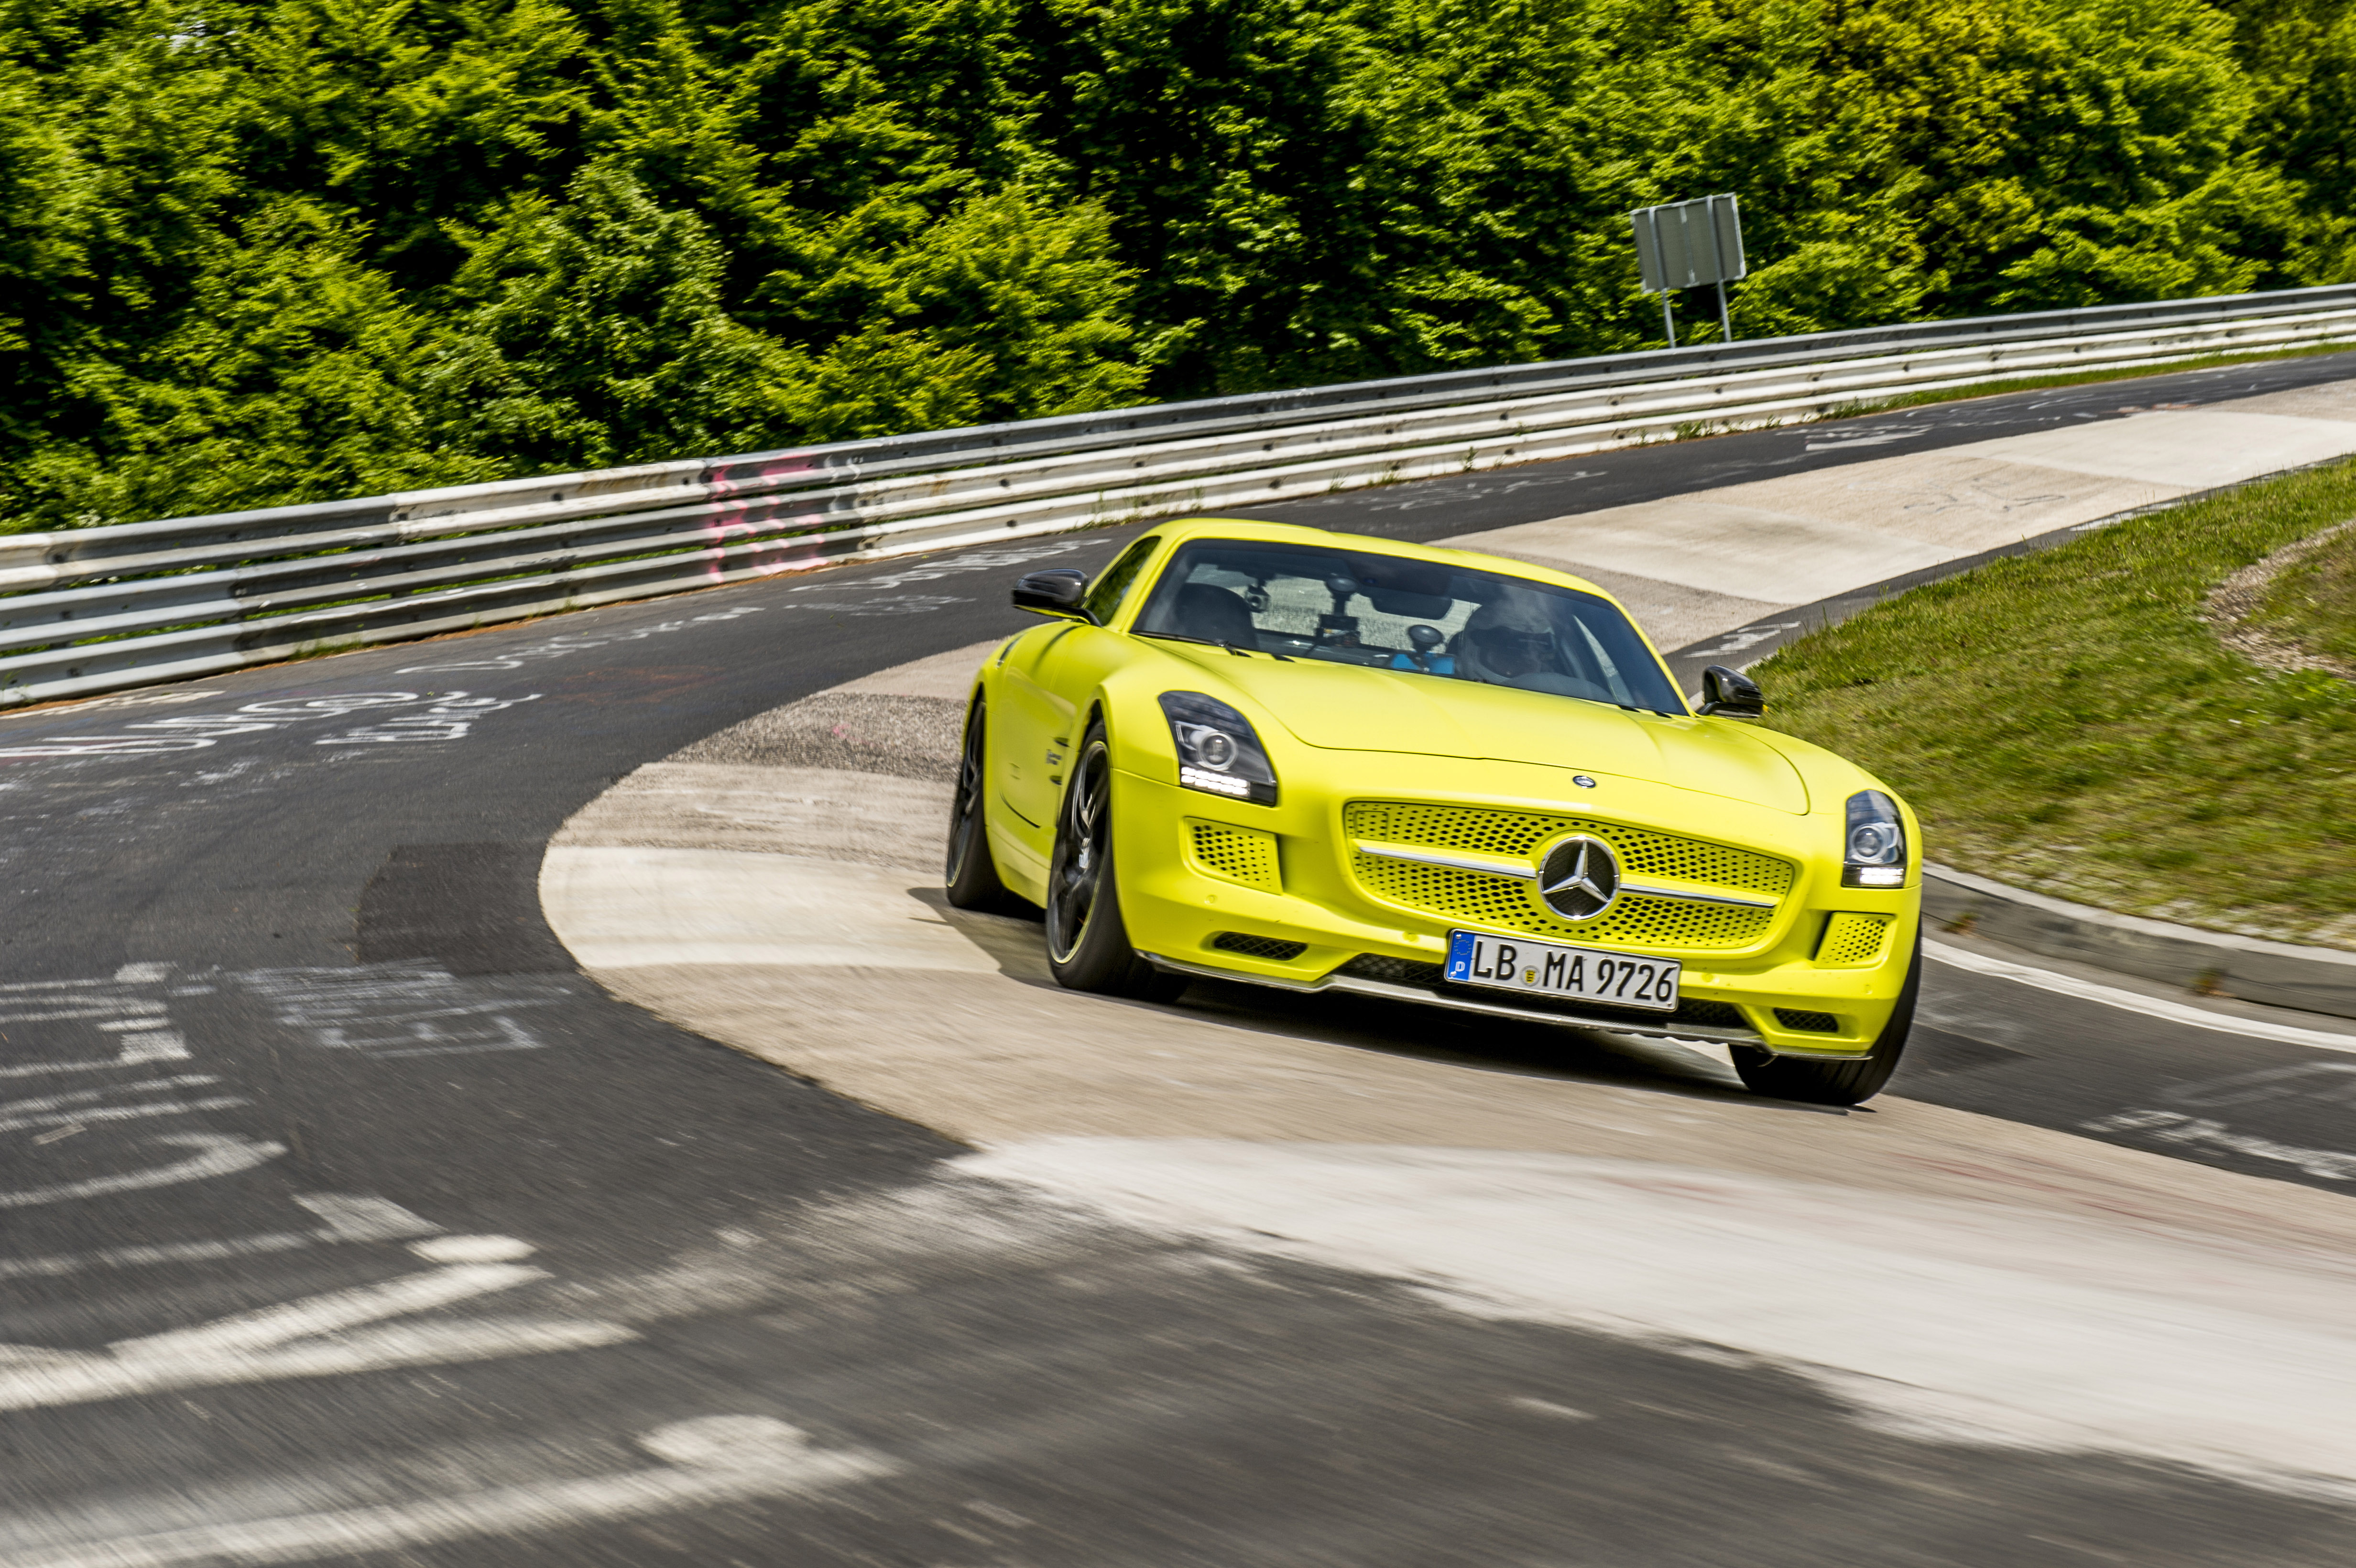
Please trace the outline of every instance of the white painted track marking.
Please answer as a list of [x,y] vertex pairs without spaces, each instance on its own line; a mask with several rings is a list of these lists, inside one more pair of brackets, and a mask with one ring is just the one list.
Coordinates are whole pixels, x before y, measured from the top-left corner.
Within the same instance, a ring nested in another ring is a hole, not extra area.
[[330,1193],[295,1194],[294,1201],[316,1215],[327,1228],[323,1234],[338,1240],[360,1242],[406,1239],[437,1234],[442,1228],[425,1221],[399,1205],[375,1195]]
[[[201,1262],[297,1250],[316,1244],[376,1243],[434,1236],[441,1229],[389,1200],[367,1195],[297,1194],[293,1200],[317,1215],[324,1223],[317,1229],[262,1233],[209,1241],[120,1246],[83,1253],[0,1259],[0,1279],[21,1277],[56,1277],[95,1269],[119,1269],[186,1262]],[[489,1260],[433,1259],[436,1261],[486,1261]]]
[[47,1061],[0,1066],[0,1080],[187,1060],[191,1054],[185,1038],[172,1027],[163,1000],[135,989],[162,982],[170,966],[148,962],[123,965],[111,979],[16,983],[0,987],[0,1023],[59,1022],[85,1019],[99,1035],[113,1037],[114,1054],[102,1058]]
[[142,734],[66,734],[0,746],[0,757],[31,758],[148,754],[208,748],[227,738],[280,731],[294,724],[369,715],[372,723],[316,742],[320,745],[358,748],[373,741],[457,740],[470,733],[475,720],[538,699],[540,693],[506,699],[452,693],[383,692],[267,699],[242,706],[231,713],[186,714],[124,723],[123,728]]
[[347,1330],[551,1277],[543,1270],[509,1264],[464,1264],[233,1316],[197,1327],[117,1342],[104,1354],[57,1351],[36,1346],[0,1347],[0,1410],[48,1407],[161,1391],[342,1374],[599,1347],[635,1339],[632,1329],[598,1320],[497,1319],[380,1327],[358,1334]]
[[265,1564],[389,1552],[479,1536],[573,1529],[587,1523],[775,1497],[800,1496],[892,1474],[898,1467],[879,1456],[857,1450],[814,1451],[801,1433],[785,1423],[756,1415],[711,1416],[657,1429],[639,1439],[642,1445],[668,1467],[478,1490],[410,1503],[282,1516],[88,1541],[9,1557],[10,1568],[164,1568],[182,1564]]
[[555,658],[605,646],[616,642],[636,641],[688,628],[705,622],[723,622],[764,611],[764,605],[738,605],[728,609],[639,627],[573,631],[495,656],[403,667],[394,674],[435,673],[466,670],[511,670],[522,667],[525,660],[532,658]]
[[531,1244],[511,1237],[490,1235],[453,1235],[415,1242],[408,1248],[414,1255],[430,1262],[451,1264],[508,1263],[530,1254],[536,1250]]
[[379,1284],[321,1295],[213,1321],[200,1327],[114,1342],[110,1349],[121,1358],[170,1357],[252,1351],[394,1317],[437,1307],[550,1277],[544,1270],[513,1264],[458,1264]]
[[[191,1054],[184,1036],[176,1029],[126,1029],[122,1034],[123,1049],[115,1065],[141,1064],[153,1061],[187,1060]],[[102,1029],[118,1029],[123,1026],[99,1025]]]
[[241,987],[271,1004],[278,1025],[303,1033],[311,1044],[328,1051],[357,1051],[379,1059],[543,1049],[546,1045],[509,1015],[528,1008],[567,1002],[576,994],[568,983],[553,976],[455,976],[436,963],[399,961],[374,965],[257,970],[229,976]]
[[2356,1034],[2316,1029],[2207,1010],[1988,955],[1948,944],[1925,939],[1924,949],[1928,957],[1964,970],[2190,1027],[2240,1036],[2344,1052],[2356,1052]]
[[170,1115],[188,1115],[209,1110],[233,1108],[252,1104],[243,1096],[216,1096],[190,1101],[159,1100],[131,1106],[87,1107],[0,1118],[0,1133],[27,1130],[35,1127],[94,1125]]
[[2195,1145],[2295,1166],[2309,1176],[2337,1181],[2356,1180],[2356,1153],[2286,1144],[2275,1139],[2234,1131],[2222,1121],[2164,1110],[2135,1109],[2080,1123],[2083,1130],[2114,1134],[2139,1132],[2157,1142]]
[[[117,1120],[123,1115],[157,1115],[192,1108],[176,1101],[158,1101],[131,1107],[101,1107],[95,1104],[102,1098],[161,1093],[177,1089],[207,1087],[220,1083],[216,1075],[187,1074],[134,1083],[60,1092],[50,1095],[0,1103],[0,1133],[52,1124],[63,1119]],[[228,1104],[241,1104],[248,1102],[238,1100]]]
[[179,1184],[243,1172],[288,1153],[286,1145],[229,1135],[189,1133],[163,1136],[152,1140],[159,1144],[193,1147],[201,1151],[187,1160],[136,1172],[0,1193],[0,1209],[21,1208]]

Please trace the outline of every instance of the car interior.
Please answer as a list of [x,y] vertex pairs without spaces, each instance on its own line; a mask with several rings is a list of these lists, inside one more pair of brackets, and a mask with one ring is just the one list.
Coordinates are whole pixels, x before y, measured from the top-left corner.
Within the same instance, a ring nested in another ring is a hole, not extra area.
[[1314,659],[1537,691],[1662,713],[1687,711],[1655,656],[1621,611],[1598,596],[1526,579],[1398,557],[1246,540],[1194,540],[1179,548],[1133,629],[1141,635],[1173,637],[1280,657]]

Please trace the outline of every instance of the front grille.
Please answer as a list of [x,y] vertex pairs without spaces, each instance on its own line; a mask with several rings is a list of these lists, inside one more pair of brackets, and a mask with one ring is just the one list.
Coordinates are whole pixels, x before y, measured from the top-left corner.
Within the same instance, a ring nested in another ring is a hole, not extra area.
[[[1556,938],[1671,949],[1733,948],[1753,944],[1766,933],[1775,916],[1772,909],[1703,903],[1625,893],[1601,919],[1574,926],[1545,910],[1528,880],[1427,865],[1353,852],[1350,869],[1362,889],[1376,899],[1448,922]],[[1590,819],[1487,808],[1356,801],[1344,807],[1344,827],[1348,838],[1524,857],[1547,839],[1566,831],[1588,832],[1612,845],[1630,877],[1659,876],[1778,900],[1790,890],[1795,870],[1789,862],[1756,852]]]
[[1212,948],[1269,960],[1287,961],[1296,958],[1306,950],[1306,944],[1228,932],[1215,935],[1208,944]]
[[1795,870],[1790,862],[1765,854],[1605,821],[1494,808],[1360,800],[1344,807],[1344,830],[1352,837],[1515,857],[1529,857],[1539,844],[1564,832],[1588,833],[1611,844],[1629,876],[1684,880],[1780,900],[1791,888]]
[[1775,1017],[1783,1027],[1795,1030],[1826,1033],[1839,1033],[1841,1021],[1831,1014],[1779,1008],[1774,1009]]
[[1880,958],[1887,932],[1894,918],[1890,915],[1858,912],[1837,912],[1829,917],[1816,956],[1817,964],[1827,966],[1861,966]]

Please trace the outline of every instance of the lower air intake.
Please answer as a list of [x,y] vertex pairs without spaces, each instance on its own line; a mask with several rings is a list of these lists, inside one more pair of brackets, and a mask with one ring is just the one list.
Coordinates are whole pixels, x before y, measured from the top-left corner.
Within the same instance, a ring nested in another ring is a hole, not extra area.
[[1819,1012],[1783,1008],[1774,1009],[1775,1017],[1783,1027],[1794,1030],[1826,1033],[1839,1033],[1841,1021],[1835,1016]]
[[1219,933],[1211,939],[1209,945],[1214,948],[1244,955],[1277,961],[1289,961],[1301,955],[1306,949],[1305,944],[1229,932]]
[[1362,955],[1341,966],[1337,973],[1351,977],[1425,987],[1438,986],[1444,975],[1443,965],[1374,955]]

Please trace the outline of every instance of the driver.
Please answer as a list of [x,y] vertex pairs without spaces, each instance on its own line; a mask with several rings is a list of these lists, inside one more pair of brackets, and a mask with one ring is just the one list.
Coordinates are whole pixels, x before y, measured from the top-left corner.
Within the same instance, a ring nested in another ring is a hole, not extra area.
[[1554,645],[1554,629],[1544,604],[1536,594],[1511,587],[1473,613],[1456,640],[1462,669],[1473,678],[1497,685],[1540,686],[1526,677],[1558,673]]

